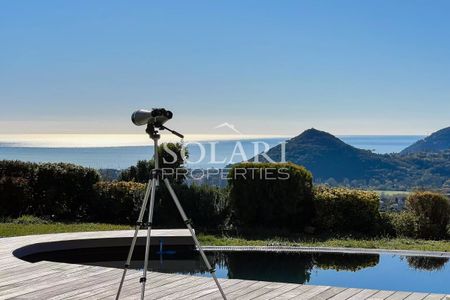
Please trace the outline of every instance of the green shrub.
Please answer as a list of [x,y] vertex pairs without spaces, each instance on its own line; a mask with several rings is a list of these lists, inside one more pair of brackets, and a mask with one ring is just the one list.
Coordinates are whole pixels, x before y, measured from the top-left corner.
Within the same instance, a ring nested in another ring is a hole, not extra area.
[[[194,226],[197,230],[208,231],[221,229],[225,226],[228,220],[230,212],[227,189],[212,186],[202,185],[194,185],[188,186],[184,184],[174,184],[173,188],[178,197],[181,204],[187,215],[193,222]],[[157,203],[155,221],[158,226],[171,227],[185,227],[180,215],[170,195],[164,186],[161,192],[161,200]]]
[[23,213],[27,211],[27,206],[31,203],[32,195],[29,186],[29,181],[21,177],[0,177],[0,216],[9,217],[15,218],[19,216]]
[[248,228],[254,228],[289,229],[293,231],[301,231],[302,227],[310,222],[313,216],[312,187],[312,174],[303,167],[290,163],[252,163],[248,162],[234,165],[229,174],[230,198],[232,210],[236,221],[238,225]]
[[140,183],[119,181],[121,182],[98,182],[94,187],[96,196],[94,202],[93,200],[88,210],[89,214],[90,221],[109,223],[134,224],[138,217],[145,189],[145,185]]
[[32,205],[34,213],[38,215],[52,215],[55,219],[77,220],[86,218],[87,210],[89,203],[94,195],[93,185],[99,181],[100,177],[96,170],[70,164],[60,163],[54,164],[47,163],[41,164],[37,167],[36,177],[32,183],[33,193],[33,200]]
[[380,199],[378,194],[374,192],[358,190],[354,190],[343,188],[336,188],[320,187],[315,189],[314,198],[314,204],[316,212],[316,217],[314,221],[315,226],[320,230],[326,232],[349,233],[354,232],[369,233],[373,233],[379,223],[380,217],[379,211]]
[[417,236],[416,230],[417,218],[412,212],[408,211],[403,211],[401,212],[384,213],[383,215],[387,216],[388,222],[392,226],[393,232],[395,236],[404,237],[413,237],[413,238]]
[[[130,224],[135,224],[140,210],[145,192],[146,185],[141,183],[131,182],[100,182],[95,185],[96,196],[90,208],[89,213],[90,219],[97,222]],[[174,184],[173,188],[178,197],[181,204],[187,215],[193,222],[196,229],[209,230],[215,230],[221,228],[224,224],[229,214],[229,210],[226,191],[217,187],[201,186],[191,186]],[[164,184],[161,181],[161,185],[156,195],[153,224],[157,227],[163,227],[167,228],[180,227],[184,229],[185,225],[171,197]],[[144,218],[147,219],[147,213]]]
[[139,160],[136,165],[137,166],[131,166],[121,172],[119,177],[119,181],[131,181],[143,183],[147,183],[150,177],[151,172],[154,168],[154,164],[153,160]]
[[419,191],[410,194],[407,199],[407,210],[414,214],[417,220],[416,227],[417,236],[421,238],[427,238],[436,239],[445,237],[447,234],[447,227],[449,223],[450,209],[450,204],[448,199],[441,194],[433,192]]
[[[170,169],[178,169],[179,173],[177,178],[166,171],[166,177],[177,183],[182,183],[184,180],[183,172],[179,169],[183,169],[184,158],[183,153],[187,159],[189,154],[187,149],[183,149],[183,145],[180,143],[163,143],[158,146],[159,168]],[[139,160],[135,166],[131,166],[120,173],[119,180],[122,181],[132,181],[146,183],[149,181],[150,175],[155,166],[154,159],[149,160]],[[176,156],[175,160],[172,155]],[[171,152],[170,154],[167,149]]]
[[13,223],[18,224],[26,224],[24,225],[33,224],[47,224],[51,223],[50,221],[45,219],[30,215],[23,215],[13,220]]
[[40,216],[50,216],[55,219],[76,220],[80,220],[86,218],[86,210],[93,197],[93,185],[100,180],[99,174],[96,170],[89,168],[85,168],[71,164],[59,163],[46,163],[42,164],[14,161],[0,161],[0,178],[4,178],[0,184],[1,193],[0,194],[0,206],[13,205],[17,210],[13,210],[10,206],[6,213],[14,217],[22,213],[30,214]]
[[8,160],[0,160],[0,177],[14,177],[32,179],[39,164],[34,163],[18,161]]
[[388,237],[393,237],[397,236],[396,231],[393,224],[393,212],[386,212],[380,211],[380,218],[378,222],[377,227],[375,231],[381,236]]

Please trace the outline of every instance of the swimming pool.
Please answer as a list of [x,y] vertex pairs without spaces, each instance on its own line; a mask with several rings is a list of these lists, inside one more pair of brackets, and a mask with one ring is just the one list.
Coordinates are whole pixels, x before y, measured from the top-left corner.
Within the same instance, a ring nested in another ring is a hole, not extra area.
[[[252,251],[208,251],[207,255],[212,265],[216,268],[217,276],[223,278],[245,279],[318,285],[325,285],[358,288],[408,291],[415,292],[450,293],[450,264],[448,258],[438,257],[407,256],[387,253],[373,254],[358,254],[307,252],[274,252]],[[129,247],[109,247],[107,248],[89,248],[46,252],[29,255],[21,258],[34,263],[41,260],[122,268]],[[171,273],[187,274],[201,276],[209,276],[197,251],[182,247],[173,247],[160,253],[158,247],[152,248],[149,269],[153,271]],[[137,269],[142,269],[144,248],[137,246],[131,267]]]

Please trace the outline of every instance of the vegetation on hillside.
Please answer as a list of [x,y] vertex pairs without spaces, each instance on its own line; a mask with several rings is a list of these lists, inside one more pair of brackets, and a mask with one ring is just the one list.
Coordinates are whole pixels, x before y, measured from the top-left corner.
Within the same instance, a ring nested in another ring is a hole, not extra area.
[[426,152],[437,152],[450,149],[450,127],[445,128],[435,132],[423,139],[418,141],[401,151],[401,154],[406,154]]
[[[310,129],[287,141],[286,148],[286,160],[305,167],[312,172],[316,183],[323,183],[333,186],[340,186],[358,188],[366,188],[382,190],[409,190],[418,188],[437,189],[444,191],[450,190],[450,150],[433,153],[414,153],[405,155],[395,154],[378,154],[350,146],[331,134],[314,129]],[[271,148],[267,153],[270,158],[275,161],[281,161],[281,145]],[[264,157],[259,156],[259,161],[264,161]]]

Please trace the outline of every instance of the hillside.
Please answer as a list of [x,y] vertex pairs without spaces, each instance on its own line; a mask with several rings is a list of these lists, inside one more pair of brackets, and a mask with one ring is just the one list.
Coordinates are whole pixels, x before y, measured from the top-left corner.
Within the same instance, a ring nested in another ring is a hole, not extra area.
[[[401,171],[401,166],[397,161],[388,156],[375,154],[370,151],[356,148],[345,143],[336,137],[326,132],[314,129],[310,129],[305,131],[301,134],[287,141],[286,148],[286,160],[302,165],[311,171],[317,179],[327,179],[332,178],[338,181],[347,180],[364,179],[369,180],[378,174],[379,170],[389,170],[395,172]],[[269,157],[276,161],[280,161],[281,149],[280,145],[269,150],[267,153]]]
[[437,152],[450,149],[450,127],[448,127],[435,132],[429,136],[423,139],[418,141],[400,152],[402,154],[408,154],[422,152]]
[[[400,190],[423,186],[441,188],[450,177],[450,164],[443,165],[442,162],[447,160],[445,156],[439,155],[433,158],[414,155],[383,155],[374,153],[370,151],[356,148],[345,143],[329,133],[314,129],[310,129],[286,142],[286,160],[304,166],[312,172],[316,182],[326,182],[332,184],[347,185],[355,187],[370,187],[384,189]],[[273,161],[281,161],[281,144],[270,149],[267,154]],[[259,160],[264,161],[263,157],[259,155]]]

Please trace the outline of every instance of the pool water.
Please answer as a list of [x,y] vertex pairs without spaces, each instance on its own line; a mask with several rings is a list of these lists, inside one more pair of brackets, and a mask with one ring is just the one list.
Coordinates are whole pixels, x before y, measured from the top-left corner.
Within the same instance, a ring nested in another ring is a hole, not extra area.
[[[217,277],[318,285],[325,285],[345,287],[436,293],[450,293],[450,264],[448,258],[434,257],[404,256],[389,254],[353,254],[331,253],[290,253],[234,251],[228,252],[207,252],[208,259],[216,269]],[[81,249],[48,252],[22,257],[22,259],[33,262],[42,260],[81,264],[122,268],[128,252],[128,247]],[[172,248],[169,252],[158,253],[158,248],[152,248],[149,269],[153,271],[204,276],[209,276],[197,251],[184,248]],[[143,263],[144,247],[137,247],[132,261],[131,268],[142,269]]]

